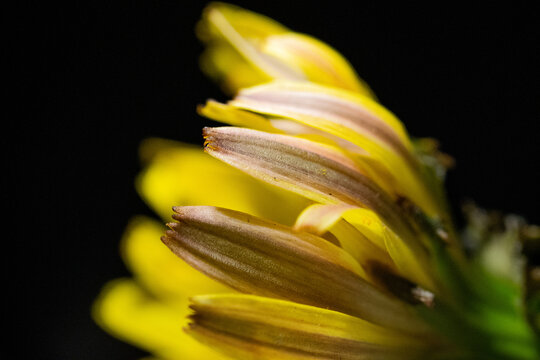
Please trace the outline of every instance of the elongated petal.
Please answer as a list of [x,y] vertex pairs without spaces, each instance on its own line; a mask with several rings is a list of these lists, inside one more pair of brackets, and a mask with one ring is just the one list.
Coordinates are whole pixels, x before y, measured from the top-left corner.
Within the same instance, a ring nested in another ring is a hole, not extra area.
[[226,90],[232,93],[241,88],[267,82],[273,79],[285,79],[297,81],[306,80],[330,85],[373,96],[368,86],[360,79],[347,61],[334,49],[318,40],[306,35],[295,33],[273,20],[261,15],[228,4],[214,3],[207,7],[197,28],[198,37],[209,46],[202,58],[202,69],[223,84]]
[[[227,90],[234,92],[237,88],[233,87],[236,78],[240,73],[240,78],[245,80],[245,83],[236,83],[238,87],[265,82],[275,78],[279,78],[295,80],[300,80],[305,78],[299,69],[295,69],[262,52],[257,44],[267,36],[288,32],[287,28],[264,16],[228,4],[214,3],[205,9],[202,20],[197,26],[197,32],[200,39],[208,44],[210,48],[203,56],[203,69],[209,69],[209,75],[216,75],[220,81],[224,81]],[[212,70],[222,70],[217,73],[212,73]],[[244,76],[245,71],[251,76]]]
[[297,330],[303,332],[359,341],[367,343],[395,346],[415,346],[422,347],[424,342],[411,335],[376,325],[359,318],[330,310],[283,300],[243,294],[212,294],[191,297],[191,307],[196,313],[219,314],[249,321],[260,322],[268,325],[281,327],[290,330]]
[[[298,82],[277,81],[271,83],[241,90],[231,103],[237,106],[241,105],[247,107],[253,104],[274,115],[288,118],[300,115],[327,119],[352,129],[360,134],[364,134],[371,139],[392,149],[403,156],[410,156],[406,153],[412,149],[412,145],[402,123],[389,111],[381,105],[371,99],[356,93],[351,92],[312,83]],[[254,111],[259,111],[255,107]]]
[[181,306],[172,306],[155,298],[150,295],[134,281],[130,279],[117,279],[107,284],[94,304],[92,310],[93,319],[104,329],[112,335],[152,353],[163,359],[188,359],[192,360],[223,359],[221,355],[195,341],[182,330],[187,324],[188,306],[187,298]]
[[432,291],[437,289],[432,277],[436,275],[429,272],[431,263],[424,252],[418,250],[413,251],[408,247],[393,233],[387,229],[384,229],[385,244],[387,249],[395,264],[404,276],[418,284]]
[[408,197],[425,211],[432,215],[442,212],[439,205],[424,185],[418,162],[412,154],[412,147],[400,122],[390,113],[376,103],[360,96],[314,84],[278,82],[259,86],[241,91],[229,104],[235,107],[271,116],[287,118],[324,131],[357,145],[383,164],[388,172],[392,174],[395,180],[397,194]]
[[327,85],[338,87],[360,93],[370,97],[374,97],[374,95],[367,85],[359,79],[351,65],[334,49],[320,41],[307,35],[295,33],[285,33],[268,36],[262,46],[262,51],[288,64],[293,64],[299,68],[310,81]]
[[318,202],[328,204],[345,203],[369,208],[378,213],[388,226],[399,234],[405,234],[408,238],[412,237],[408,224],[404,222],[399,210],[390,198],[373,182],[359,171],[355,163],[336,149],[306,140],[284,135],[278,135],[245,129],[226,127],[222,128],[205,128],[203,132],[206,140],[205,151],[217,158],[246,172],[255,177],[275,185],[292,191]]
[[282,131],[275,127],[273,125],[269,120],[262,116],[249,112],[233,108],[212,100],[208,100],[206,104],[198,107],[198,112],[202,115],[214,120],[222,122],[234,126],[251,128],[257,130],[273,133],[282,133]]
[[[357,155],[368,155],[365,151],[359,147],[347,141],[323,131],[301,123],[281,118],[269,119],[273,127],[274,127],[289,135],[303,136],[310,135],[316,135],[327,140],[318,142],[325,142],[330,141],[335,144],[336,144],[341,148],[352,152]],[[233,107],[227,106],[231,109],[237,109]],[[217,119],[215,120],[219,121],[221,120]]]
[[[172,205],[209,205],[225,207],[278,221],[289,225],[309,202],[299,196],[265,184],[255,180],[243,173],[203,153],[200,148],[185,144],[159,139],[148,139],[141,145],[141,156],[147,164],[137,179],[137,188],[143,199],[164,219],[170,219],[170,210]],[[277,209],[277,204],[288,203],[287,207]]]
[[174,253],[199,270],[243,292],[290,300],[302,303],[336,310],[360,317],[375,323],[408,331],[422,331],[425,326],[414,314],[408,306],[380,292],[361,278],[362,271],[358,264],[343,250],[325,240],[306,233],[300,234],[295,233],[289,228],[255,218],[246,214],[210,207],[185,207],[174,209],[178,213],[173,217],[180,222],[168,224],[172,228],[162,240]]
[[283,133],[301,138],[309,139],[320,143],[333,145],[343,149],[350,158],[381,187],[390,195],[395,194],[397,187],[397,183],[392,175],[379,160],[375,159],[364,150],[358,146],[348,141],[324,131],[299,122],[280,118],[272,119],[227,105],[219,103],[213,100],[208,100],[206,104],[198,107],[198,112],[202,115],[207,117],[213,120],[240,127],[245,127],[272,133]]
[[348,146],[349,155],[368,176],[372,179],[383,189],[389,194],[395,196],[400,193],[399,191],[400,185],[398,180],[394,176],[385,166],[381,161],[374,158],[363,150],[359,151]]
[[333,144],[345,149],[351,150],[355,156],[367,155],[367,153],[357,146],[347,141],[312,127],[293,121],[280,118],[276,119],[271,119],[255,113],[240,109],[224,104],[209,99],[205,104],[197,107],[199,114],[213,120],[239,127],[245,127],[271,133],[286,134],[293,135],[304,138],[317,138],[317,142]]
[[[316,358],[367,359],[403,359],[404,352],[411,358],[428,347],[424,344],[408,336],[369,323],[360,319],[337,312],[285,301],[246,295],[226,296],[204,296],[193,298],[192,310],[195,310],[189,332],[194,332],[199,335],[217,334],[215,340],[227,338],[248,342],[264,352],[273,351],[287,358],[301,358],[305,356]],[[239,351],[256,355],[254,349],[244,344]],[[276,356],[272,358],[284,358],[281,356]]]

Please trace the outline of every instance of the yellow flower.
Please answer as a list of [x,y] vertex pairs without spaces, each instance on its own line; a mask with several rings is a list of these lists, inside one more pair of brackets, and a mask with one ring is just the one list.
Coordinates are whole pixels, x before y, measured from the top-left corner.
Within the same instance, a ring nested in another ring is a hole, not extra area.
[[[225,105],[211,100],[199,108],[200,114],[233,126],[204,129],[205,151],[170,141],[150,139],[141,146],[141,156],[146,166],[136,182],[140,195],[164,219],[169,218],[171,205],[177,205],[168,231],[154,219],[136,218],[131,222],[122,241],[122,256],[135,278],[111,281],[104,289],[94,307],[94,318],[105,330],[164,359],[217,359],[223,356],[246,359],[534,359],[538,356],[535,336],[524,315],[522,287],[514,269],[517,260],[503,251],[516,241],[515,227],[507,227],[504,233],[487,234],[489,252],[466,256],[449,214],[441,183],[448,157],[439,153],[433,140],[411,141],[399,119],[377,102],[371,92],[341,55],[316,39],[293,32],[270,19],[230,5],[214,3],[207,8],[198,27],[199,36],[208,44],[202,63],[205,70],[236,96]],[[493,271],[493,259],[505,259],[506,271]]]

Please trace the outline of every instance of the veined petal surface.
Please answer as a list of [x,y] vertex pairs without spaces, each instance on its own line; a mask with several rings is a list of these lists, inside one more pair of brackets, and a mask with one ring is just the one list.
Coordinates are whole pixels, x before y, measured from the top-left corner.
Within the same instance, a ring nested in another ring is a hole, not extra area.
[[277,186],[297,193],[317,202],[328,204],[344,203],[368,208],[376,212],[391,229],[409,239],[413,237],[409,224],[404,221],[399,209],[389,196],[370,179],[362,173],[355,163],[336,148],[291,136],[265,133],[248,129],[222,127],[222,128],[204,128],[205,144],[205,151],[217,158],[255,177]]
[[346,252],[324,239],[305,233],[295,233],[289,228],[241,213],[210,207],[184,207],[175,209],[176,213],[173,217],[180,222],[168,224],[171,228],[162,239],[173,252],[191,265],[210,276],[242,292],[289,300],[339,311],[363,318],[374,323],[409,332],[427,332],[426,325],[416,316],[413,308],[381,292],[362,279],[363,271],[356,261]]
[[367,152],[384,166],[389,173],[393,175],[397,194],[409,198],[430,215],[440,214],[441,206],[425,186],[419,163],[412,153],[412,146],[402,125],[396,117],[377,103],[360,95],[315,84],[286,82],[275,82],[242,90],[229,104],[234,107],[273,117],[280,117],[296,121],[323,131],[354,144]]
[[[416,340],[406,335],[383,328],[354,317],[337,312],[291,302],[248,295],[203,296],[193,298],[192,309],[196,312],[191,316],[192,322],[189,332],[203,341],[218,343],[217,348],[242,358],[248,357],[269,358],[288,358],[295,359],[307,357],[321,359],[333,358],[348,359],[391,359],[416,358],[429,347],[428,343]],[[243,345],[234,352],[223,344],[227,339]]]
[[322,115],[333,118],[335,122],[346,124],[360,132],[369,134],[385,145],[393,148],[397,151],[404,151],[398,148],[412,149],[412,145],[401,121],[387,109],[372,99],[361,94],[341,89],[334,88],[315,83],[295,82],[282,80],[243,89],[235,97],[232,104],[242,104],[244,100],[247,104],[251,101],[260,103],[262,105],[276,104],[275,111],[282,111],[285,115],[289,114]]

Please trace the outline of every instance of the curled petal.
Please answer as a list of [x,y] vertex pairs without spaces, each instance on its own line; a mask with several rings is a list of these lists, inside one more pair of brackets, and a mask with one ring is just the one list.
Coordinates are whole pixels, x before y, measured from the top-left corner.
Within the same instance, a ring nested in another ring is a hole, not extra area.
[[172,229],[161,239],[174,253],[202,272],[242,292],[289,300],[339,311],[363,318],[371,322],[393,328],[415,332],[424,331],[426,326],[409,306],[381,292],[362,279],[363,271],[356,261],[347,253],[324,239],[305,233],[295,233],[289,228],[244,214],[228,210],[209,207],[176,207],[174,218],[180,222],[168,224]]
[[326,205],[314,204],[305,209],[298,218],[295,224],[294,229],[298,231],[306,231],[321,236],[328,231],[334,235],[338,240],[341,247],[352,255],[365,269],[374,261],[380,262],[391,268],[395,267],[392,260],[386,251],[378,247],[357,229],[349,223],[343,220],[343,214],[347,212],[359,208],[348,205]]

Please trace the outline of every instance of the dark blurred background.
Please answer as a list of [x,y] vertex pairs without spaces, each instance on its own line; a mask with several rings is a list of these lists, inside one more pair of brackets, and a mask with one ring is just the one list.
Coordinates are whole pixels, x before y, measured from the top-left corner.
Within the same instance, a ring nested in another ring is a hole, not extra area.
[[[153,1],[71,2],[67,4],[17,2],[17,10],[4,14],[9,22],[7,71],[16,81],[8,88],[10,101],[4,112],[6,126],[2,138],[4,163],[8,164],[3,176],[3,203],[7,210],[3,278],[8,284],[3,309],[11,340],[6,347],[18,351],[18,358],[61,359],[133,359],[145,354],[108,336],[92,322],[89,313],[91,303],[106,280],[128,274],[118,255],[118,241],[129,218],[135,214],[151,214],[134,191],[133,180],[140,168],[137,156],[138,144],[146,137],[157,136],[201,144],[201,128],[210,122],[195,115],[195,106],[210,97],[225,100],[218,87],[200,73],[197,61],[202,48],[192,31],[205,2]],[[540,223],[538,115],[539,85],[538,13],[513,3],[457,6],[443,5],[416,5],[409,2],[358,2],[356,9],[336,0],[320,3],[236,1],[238,5],[266,14],[298,31],[314,35],[342,52],[377,94],[381,102],[399,116],[413,136],[433,136],[441,141],[442,149],[456,158],[457,166],[448,176],[448,192],[456,210],[464,199],[474,199],[481,206],[521,214],[532,222]]]

